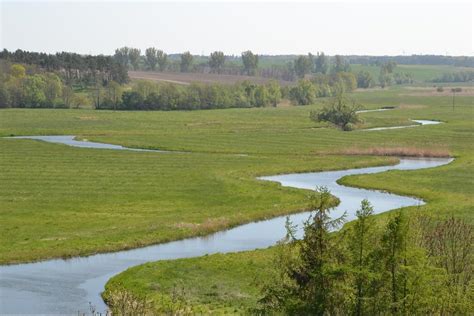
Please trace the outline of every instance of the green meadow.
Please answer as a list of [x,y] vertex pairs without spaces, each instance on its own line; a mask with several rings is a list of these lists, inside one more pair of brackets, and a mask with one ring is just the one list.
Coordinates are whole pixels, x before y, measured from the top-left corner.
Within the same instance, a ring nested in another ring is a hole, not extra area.
[[[473,171],[473,106],[471,97],[457,99],[454,111],[447,97],[414,97],[405,89],[393,89],[389,91],[381,91],[356,93],[357,99],[368,107],[387,106],[398,106],[396,110],[363,114],[366,126],[405,124],[408,119],[434,119],[444,121],[441,125],[377,132],[367,132],[357,131],[346,133],[324,128],[312,128],[317,136],[307,143],[314,146],[312,153],[335,152],[345,147],[358,148],[401,146],[430,149],[446,148],[456,159],[453,163],[442,167],[415,171],[393,171],[372,175],[362,175],[346,177],[340,180],[341,184],[377,189],[381,189],[400,194],[421,197],[428,203],[424,206],[407,208],[409,213],[426,214],[443,217],[452,216],[462,218],[471,223],[474,221],[473,204],[474,181],[471,176]],[[189,310],[196,313],[235,314],[242,314],[257,307],[258,300],[261,296],[262,285],[269,282],[273,276],[271,267],[274,263],[274,248],[230,254],[217,254],[197,258],[152,262],[132,268],[112,278],[107,284],[103,297],[110,300],[112,292],[123,289],[138,297],[145,297],[158,310],[165,310],[181,299]],[[298,112],[308,110],[303,108],[291,108],[293,115],[305,117]],[[377,215],[377,222],[384,222],[388,214]],[[298,150],[305,151],[310,147],[301,146]],[[278,129],[280,137],[287,134]],[[331,159],[338,156],[322,156]],[[180,308],[179,302],[174,308]],[[324,148],[318,151],[315,147]],[[294,122],[289,116],[288,121]],[[297,144],[299,138],[294,138]]]
[[[428,82],[443,75],[443,74],[448,73],[461,72],[459,71],[471,70],[470,68],[462,67],[449,66],[439,65],[405,65],[401,64],[396,66],[394,72],[399,73],[407,73],[411,74],[414,81],[420,84],[424,82]],[[367,71],[371,74],[373,79],[377,82],[380,72],[380,67],[375,65],[351,64],[351,72],[357,73],[362,70]]]
[[397,158],[346,154],[347,150],[402,147],[429,150],[444,149],[457,159],[454,163],[437,169],[406,172],[390,172],[378,175],[351,177],[342,181],[352,185],[383,189],[403,194],[415,195],[429,201],[423,210],[465,217],[472,222],[473,118],[472,96],[458,96],[454,111],[449,96],[417,96],[413,90],[398,87],[387,90],[356,92],[352,95],[366,108],[398,107],[392,111],[360,114],[364,121],[359,128],[412,124],[411,119],[439,119],[445,124],[387,131],[362,131],[344,132],[310,121],[309,112],[322,106],[240,109],[181,112],[121,112],[88,110],[8,109],[0,111],[0,136],[25,135],[76,135],[81,138],[139,148],[162,149],[173,152],[161,153],[84,149],[37,141],[0,138],[0,225],[1,229],[0,262],[4,264],[83,255],[131,248],[209,233],[243,223],[307,209],[306,192],[256,180],[256,176],[283,173],[342,169],[395,163]]

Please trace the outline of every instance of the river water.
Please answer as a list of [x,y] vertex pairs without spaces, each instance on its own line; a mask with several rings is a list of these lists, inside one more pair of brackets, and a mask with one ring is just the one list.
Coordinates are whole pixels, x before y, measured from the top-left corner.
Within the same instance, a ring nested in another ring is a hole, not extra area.
[[[201,256],[206,254],[232,252],[263,248],[273,245],[285,235],[285,216],[268,220],[250,223],[204,237],[191,238],[130,250],[69,259],[49,260],[35,263],[0,266],[0,314],[66,314],[77,315],[78,311],[88,313],[90,304],[103,313],[107,308],[100,296],[108,279],[130,267],[151,261]],[[356,210],[362,199],[369,199],[374,207],[375,214],[398,208],[425,204],[422,200],[410,197],[400,196],[384,192],[360,189],[342,186],[335,183],[339,178],[349,175],[384,172],[390,170],[412,170],[436,167],[450,163],[452,159],[439,159],[401,159],[398,165],[335,171],[295,174],[261,177],[260,180],[276,181],[285,186],[308,189],[313,189],[317,186],[325,186],[342,201],[332,212],[333,216],[338,216],[347,211],[347,220],[354,219]],[[116,149],[129,149],[120,146],[74,140],[73,136],[50,136],[46,139],[42,136],[33,139],[64,143],[71,146]],[[292,221],[297,224],[308,218],[309,212],[291,215]]]

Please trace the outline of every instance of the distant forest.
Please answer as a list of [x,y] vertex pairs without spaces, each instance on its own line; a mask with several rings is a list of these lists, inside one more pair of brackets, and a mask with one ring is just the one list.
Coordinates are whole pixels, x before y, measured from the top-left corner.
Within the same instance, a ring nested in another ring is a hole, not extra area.
[[[50,54],[18,50],[11,52],[4,50],[0,52],[0,107],[42,108],[46,107],[65,108],[92,107],[96,109],[131,110],[186,110],[243,107],[255,107],[276,106],[283,98],[298,106],[315,103],[316,98],[333,96],[341,92],[350,92],[357,88],[386,87],[395,84],[410,84],[414,82],[413,74],[397,70],[397,64],[424,64],[474,67],[474,57],[422,56],[328,56],[322,53],[293,56],[261,56],[247,50],[239,56],[225,56],[223,52],[216,51],[207,56],[197,56],[187,52],[177,55],[169,55],[154,47],[147,48],[144,54],[137,48],[122,47],[116,50],[114,55],[83,55],[65,52]],[[216,83],[206,85],[196,84],[186,87],[178,87],[169,83],[152,84],[138,80],[129,84],[128,70],[136,70],[191,73],[212,73],[234,75],[256,76],[293,82],[284,88],[275,80],[260,85],[242,81],[230,87]],[[474,72],[466,68],[431,79],[432,83],[455,82],[473,82]],[[353,63],[376,66],[379,72],[374,74],[363,68],[357,72],[352,70]]]

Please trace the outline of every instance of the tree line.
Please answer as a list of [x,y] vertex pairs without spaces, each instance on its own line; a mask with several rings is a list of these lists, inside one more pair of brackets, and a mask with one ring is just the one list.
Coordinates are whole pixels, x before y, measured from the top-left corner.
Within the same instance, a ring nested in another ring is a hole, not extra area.
[[333,219],[330,214],[334,201],[327,188],[319,188],[310,198],[313,213],[303,226],[304,235],[302,239],[295,238],[296,227],[287,219],[287,237],[278,244],[278,252],[274,260],[274,276],[262,288],[262,294],[256,314],[320,315],[413,315],[452,314],[467,315],[474,309],[473,274],[473,254],[474,234],[472,226],[462,220],[454,218],[440,219],[425,216],[409,217],[402,211],[392,214],[384,226],[379,225],[373,216],[373,208],[367,200],[362,201],[360,208],[356,213],[358,219],[338,233],[332,233],[344,223],[344,217]]
[[399,64],[412,65],[448,65],[458,67],[474,67],[474,57],[470,56],[454,56],[432,55],[422,55],[390,56],[356,56],[350,55],[346,57],[351,64],[374,65],[378,66],[388,62],[393,61]]
[[131,90],[123,91],[120,98],[114,98],[116,91],[110,91],[106,88],[101,103],[96,104],[96,109],[133,110],[188,110],[211,109],[238,108],[261,107],[276,106],[280,101],[282,97],[282,90],[279,84],[275,81],[271,81],[264,85],[258,85],[246,81],[232,85],[209,84],[209,85],[194,83],[188,86],[180,86],[167,83],[163,84],[159,84],[149,81],[141,80],[134,83]]
[[432,80],[432,82],[438,83],[459,82],[473,82],[474,80],[474,71],[460,71],[456,72],[446,73]]
[[27,65],[35,65],[48,72],[55,72],[63,79],[67,85],[80,84],[85,86],[98,85],[105,85],[111,81],[115,81],[121,84],[128,82],[128,69],[111,56],[99,55],[95,56],[91,55],[82,55],[74,53],[63,52],[54,54],[50,54],[24,51],[19,49],[14,52],[10,52],[5,49],[0,52],[0,59],[12,63],[19,63]]
[[[82,93],[75,93],[72,87],[64,83],[63,81],[56,73],[40,71],[35,67],[16,64],[11,65],[5,62],[0,62],[0,108],[14,107],[23,108],[76,108],[80,106],[87,106],[91,104],[90,98]],[[115,82],[111,81],[108,86]]]
[[315,103],[317,98],[330,97],[339,93],[353,91],[357,86],[357,80],[354,74],[347,72],[341,72],[330,74],[319,73],[308,79],[302,79],[292,86],[282,86],[276,81],[271,80],[266,84],[255,84],[245,81],[232,85],[210,84],[192,84],[188,86],[181,86],[142,80],[138,80],[127,86],[122,85],[115,81],[109,81],[104,84],[94,85],[84,89],[67,84],[65,79],[60,77],[57,73],[44,71],[34,66],[15,64],[3,61],[0,65],[1,72],[0,83],[0,107],[43,108],[66,108],[93,107],[97,109],[126,110],[186,110],[277,106],[282,99],[290,100],[293,105],[307,105]]
[[97,98],[96,109],[133,110],[188,110],[259,107],[277,106],[282,99],[288,99],[295,105],[307,105],[315,103],[317,98],[334,96],[341,93],[353,91],[357,87],[356,78],[352,73],[338,73],[331,75],[319,75],[311,80],[303,79],[293,86],[282,86],[276,81],[271,80],[266,84],[255,84],[248,81],[244,81],[233,85],[209,84],[200,84],[196,83],[186,86],[182,86],[166,83],[156,83],[145,80],[138,80],[133,83],[130,90],[124,91],[115,85],[111,87],[105,87]]

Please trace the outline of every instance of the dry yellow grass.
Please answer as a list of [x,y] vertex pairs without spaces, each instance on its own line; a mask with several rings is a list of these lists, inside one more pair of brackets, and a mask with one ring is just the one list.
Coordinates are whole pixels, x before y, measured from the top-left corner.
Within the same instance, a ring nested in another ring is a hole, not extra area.
[[435,148],[437,149],[429,148],[407,147],[374,147],[370,148],[350,148],[337,152],[337,154],[354,155],[365,155],[388,156],[411,157],[450,157],[451,155],[448,149],[444,148]]

